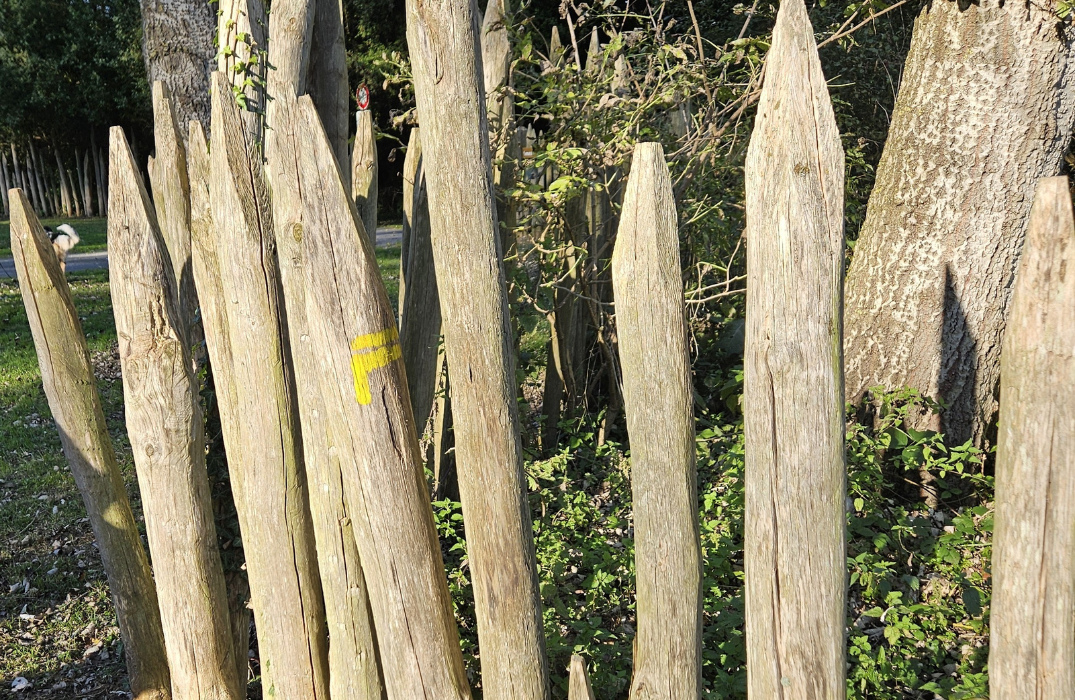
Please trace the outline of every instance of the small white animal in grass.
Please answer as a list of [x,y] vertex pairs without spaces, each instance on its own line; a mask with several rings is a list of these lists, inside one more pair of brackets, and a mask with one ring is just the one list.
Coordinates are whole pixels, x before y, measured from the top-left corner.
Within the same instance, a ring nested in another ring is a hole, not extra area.
[[60,264],[61,270],[65,272],[67,255],[80,241],[80,237],[76,230],[68,224],[65,223],[58,226],[55,231],[49,226],[44,227],[45,231],[48,235]]

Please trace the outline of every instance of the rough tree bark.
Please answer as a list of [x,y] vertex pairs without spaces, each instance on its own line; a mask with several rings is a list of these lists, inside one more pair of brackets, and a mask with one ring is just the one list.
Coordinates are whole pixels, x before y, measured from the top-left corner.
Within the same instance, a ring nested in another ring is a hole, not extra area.
[[748,693],[752,699],[839,700],[845,697],[845,476],[843,374],[841,350],[842,312],[844,155],[804,0],[784,0],[780,6],[767,59],[767,71],[746,161],[746,199],[748,280],[743,397],[746,465],[744,554]]
[[21,189],[11,190],[11,246],[23,299],[38,356],[44,390],[60,434],[62,446],[83,501],[101,555],[124,646],[131,690],[135,700],[168,700],[171,696],[169,670],[156,589],[108,432],[85,339],[69,289],[51,245]]
[[244,126],[252,143],[260,144],[262,137],[262,121],[266,110],[265,83],[267,76],[266,52],[267,20],[264,0],[218,0],[217,41],[218,47],[216,69],[224,74],[242,97],[242,115]]
[[13,188],[9,179],[6,153],[0,152],[0,197],[2,199],[5,216],[10,217],[10,204],[8,191]]
[[376,143],[374,135],[372,112],[366,110],[359,110],[356,116],[357,128],[351,162],[351,191],[356,203],[366,233],[374,247],[376,243],[378,192],[378,161]]
[[697,511],[696,456],[691,369],[683,300],[677,215],[670,176],[660,144],[640,143],[635,148],[612,264],[619,352],[623,374],[623,393],[631,451],[631,477],[635,535],[637,626],[630,697],[634,700],[696,700],[701,694],[702,570]]
[[143,55],[150,85],[159,80],[168,86],[175,101],[176,122],[185,125],[191,120],[198,120],[208,131],[210,120],[210,73],[214,60],[213,39],[217,23],[213,5],[203,0],[141,0],[143,33],[142,40]]
[[1075,223],[1067,177],[1041,179],[1031,211],[1026,239],[1011,303],[1011,320],[1006,331],[1002,356],[1000,424],[996,472],[996,505],[992,570],[994,574],[989,659],[990,697],[996,700],[1069,700],[1075,690],[1075,642],[1071,622],[1075,613],[1075,407],[1070,399],[1075,388],[1075,275]]
[[506,699],[542,700],[550,695],[531,521],[527,502],[516,397],[515,362],[493,188],[486,109],[475,4],[467,0],[432,3],[407,0],[407,34],[414,75],[418,110],[422,120],[423,158],[427,180],[434,260],[438,279],[454,281],[440,289],[445,344],[452,395],[458,479],[474,589],[478,630],[482,643],[482,680],[486,696]]
[[[337,164],[343,174],[351,171],[347,146],[349,131],[349,90],[344,32],[342,0],[310,0],[316,4],[311,47],[309,51],[309,73],[306,79],[308,92],[315,104],[333,149]],[[344,178],[345,187],[350,187],[350,179]]]
[[189,347],[201,341],[196,319],[198,301],[191,267],[190,188],[183,135],[176,120],[173,101],[166,85],[158,80],[152,87],[155,146],[155,175],[151,173],[152,191],[157,220],[165,241],[176,284],[174,291],[177,296],[179,316],[175,320]]
[[[72,216],[74,212],[74,204],[72,195],[66,175],[66,171],[59,149],[54,147],[53,152],[56,161],[63,204],[63,212],[65,216]],[[0,186],[6,180],[0,172]],[[5,192],[4,201],[6,211],[7,205],[7,197]]]
[[313,0],[291,0],[275,3],[270,20],[270,63],[277,68],[269,74],[270,124],[266,146],[267,163],[272,189],[272,206],[292,358],[294,364],[305,468],[311,483],[310,504],[329,632],[329,676],[331,697],[341,700],[379,698],[383,691],[365,581],[351,521],[346,508],[340,462],[334,448],[336,441],[327,422],[327,414],[317,381],[316,348],[310,337],[306,315],[305,255],[302,243],[302,206],[297,161],[300,152],[295,127],[296,96],[305,89],[304,52],[309,52]]
[[197,700],[237,700],[241,697],[229,627],[226,589],[216,539],[209,482],[205,462],[205,437],[198,387],[177,301],[176,282],[148,195],[120,127],[112,127],[110,145],[112,205],[108,228],[111,288],[122,369],[126,424],[136,467],[159,598],[174,697]]
[[319,383],[342,467],[345,491],[367,577],[388,695],[393,700],[468,700],[472,697],[465,675],[440,549],[424,479],[418,442],[408,398],[394,318],[377,266],[373,247],[362,234],[357,212],[338,171],[332,168],[333,152],[309,96],[298,101],[299,173],[303,205],[301,235],[308,262],[305,269],[307,320],[319,361]]
[[[200,306],[205,341],[212,363],[214,385],[228,463],[241,463],[241,439],[237,419],[238,413],[232,353],[225,298],[221,281],[209,190],[209,155],[203,128],[196,119],[188,124],[187,161],[191,198],[191,267],[196,286],[204,302]],[[250,641],[250,621],[252,614],[248,606],[249,586],[240,574],[236,573],[225,579],[229,596],[229,618],[241,693],[245,693],[248,678]],[[229,477],[241,531],[248,532],[242,500],[243,496],[241,470],[229,469]]]
[[88,149],[83,156],[81,169],[82,177],[82,188],[84,200],[86,208],[87,216],[92,217],[96,216],[97,210],[94,205],[90,176],[91,161]]
[[943,429],[951,443],[981,442],[996,413],[1001,343],[1013,278],[1038,177],[1057,174],[1075,122],[1075,57],[1070,30],[1059,28],[1052,6],[986,0],[969,4],[945,0],[927,4],[917,21],[876,182],[847,280],[847,399],[856,404],[868,389],[878,385],[891,389],[911,386],[950,405],[939,421],[920,426]]
[[213,146],[210,158],[210,195],[222,286],[227,303],[241,449],[239,462],[230,461],[233,474],[239,471],[243,493],[239,500],[246,509],[244,540],[265,688],[281,697],[319,699],[328,697],[327,631],[302,454],[286,324],[282,323],[281,293],[268,193],[262,176],[261,159],[253,156],[225,75],[213,73]]

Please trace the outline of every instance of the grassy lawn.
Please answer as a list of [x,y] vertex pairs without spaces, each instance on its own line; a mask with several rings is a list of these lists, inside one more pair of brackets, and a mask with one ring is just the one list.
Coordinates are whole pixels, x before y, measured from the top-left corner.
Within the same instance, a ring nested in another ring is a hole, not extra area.
[[[103,218],[73,219],[55,218],[53,219],[43,219],[41,223],[54,228],[60,224],[68,223],[74,227],[79,234],[81,241],[72,252],[76,254],[106,250],[107,220]],[[10,240],[10,228],[9,221],[0,221],[0,257],[11,257]]]
[[[34,685],[22,697],[76,698],[108,697],[111,692],[127,690],[121,643],[105,578],[83,504],[62,452],[59,437],[44,395],[34,346],[16,280],[0,279],[0,587],[0,694],[6,695],[14,678],[22,676]],[[91,351],[105,413],[137,518],[141,521],[141,509],[131,454],[123,418],[122,391],[107,270],[69,274],[71,289]],[[393,303],[398,293],[399,245],[377,250],[378,262]]]

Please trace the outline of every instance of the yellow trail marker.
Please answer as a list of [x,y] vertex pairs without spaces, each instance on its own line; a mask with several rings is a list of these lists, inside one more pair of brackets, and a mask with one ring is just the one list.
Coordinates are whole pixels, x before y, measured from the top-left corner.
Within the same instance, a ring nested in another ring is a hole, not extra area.
[[358,336],[351,343],[352,358],[351,362],[354,381],[356,399],[360,405],[369,405],[372,399],[368,375],[375,370],[388,366],[392,362],[401,358],[398,329],[391,327],[378,332]]

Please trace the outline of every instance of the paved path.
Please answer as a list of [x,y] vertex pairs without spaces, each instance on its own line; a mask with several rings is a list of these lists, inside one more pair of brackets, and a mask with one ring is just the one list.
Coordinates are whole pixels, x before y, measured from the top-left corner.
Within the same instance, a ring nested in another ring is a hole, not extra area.
[[[108,265],[107,251],[99,251],[87,253],[73,253],[67,256],[67,273],[90,270],[107,269]],[[377,230],[377,247],[384,247],[400,243],[402,239],[402,228],[382,228]],[[0,278],[12,278],[16,277],[14,264],[12,258],[0,258]]]

